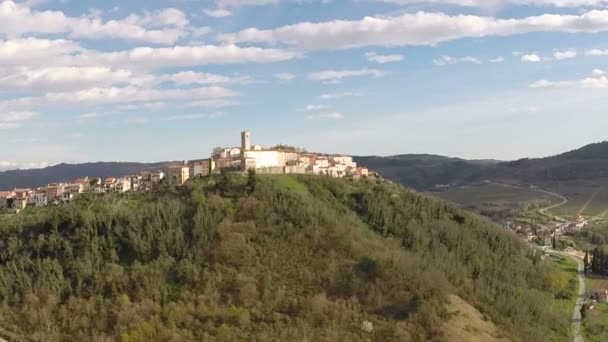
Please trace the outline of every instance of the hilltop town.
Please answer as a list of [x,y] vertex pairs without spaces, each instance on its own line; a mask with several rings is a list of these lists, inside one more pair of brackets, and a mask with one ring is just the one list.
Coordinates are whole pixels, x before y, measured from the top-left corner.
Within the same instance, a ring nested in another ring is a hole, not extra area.
[[209,158],[185,161],[171,165],[163,169],[142,172],[132,175],[111,177],[104,179],[84,177],[68,182],[58,182],[34,189],[14,189],[0,192],[0,210],[7,210],[11,212],[18,212],[29,206],[36,207],[69,202],[84,192],[90,192],[100,195],[108,193],[141,192],[150,191],[162,185],[181,186],[191,178],[208,176],[226,171],[235,172],[245,172],[252,170],[259,174],[307,174],[343,178],[348,177],[354,180],[378,175],[372,173],[365,167],[358,166],[351,156],[308,152],[291,146],[279,145],[268,148],[252,144],[250,131],[246,130],[241,133],[241,145],[235,147],[215,148]]

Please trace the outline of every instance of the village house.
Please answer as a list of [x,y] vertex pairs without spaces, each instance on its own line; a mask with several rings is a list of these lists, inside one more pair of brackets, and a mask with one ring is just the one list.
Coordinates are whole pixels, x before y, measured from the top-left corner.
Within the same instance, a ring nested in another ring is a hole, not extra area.
[[13,197],[14,199],[15,193],[12,191],[0,191],[0,208],[8,208],[9,206],[9,200],[12,202]]
[[62,196],[65,191],[65,184],[63,183],[52,183],[54,184],[49,184],[47,187],[47,201],[51,202],[52,201],[57,200],[62,197]]
[[28,200],[28,205],[31,205],[37,207],[45,206],[48,204],[47,189],[45,188],[38,188],[31,193]]
[[190,168],[186,165],[175,165],[168,168],[167,172],[166,177],[167,184],[172,185],[183,185],[190,177]]
[[197,177],[209,176],[215,167],[215,161],[212,159],[203,159],[199,160],[192,160],[187,163],[189,168],[190,178]]

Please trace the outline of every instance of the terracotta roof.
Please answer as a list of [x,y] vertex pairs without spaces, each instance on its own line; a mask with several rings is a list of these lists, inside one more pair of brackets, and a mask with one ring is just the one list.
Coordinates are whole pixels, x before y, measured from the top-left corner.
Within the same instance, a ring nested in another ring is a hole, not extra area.
[[13,192],[11,191],[0,191],[0,197],[4,197],[5,198],[9,197],[13,195]]

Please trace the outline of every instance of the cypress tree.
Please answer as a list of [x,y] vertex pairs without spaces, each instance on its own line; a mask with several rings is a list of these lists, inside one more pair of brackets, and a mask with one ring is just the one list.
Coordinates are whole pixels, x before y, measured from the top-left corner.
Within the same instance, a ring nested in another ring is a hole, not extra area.
[[589,258],[588,253],[586,250],[585,255],[583,260],[584,266],[584,273],[586,274],[588,273],[589,263]]

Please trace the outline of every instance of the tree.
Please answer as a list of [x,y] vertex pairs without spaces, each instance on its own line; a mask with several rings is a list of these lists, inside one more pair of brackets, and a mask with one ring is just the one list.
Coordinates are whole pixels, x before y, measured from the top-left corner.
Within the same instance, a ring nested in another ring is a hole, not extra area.
[[555,250],[557,250],[557,242],[555,236],[553,236],[552,239],[552,248]]
[[257,179],[256,172],[254,168],[250,168],[248,171],[247,187],[250,193],[256,192],[255,191],[257,184]]
[[213,147],[212,155],[215,156],[221,154],[221,153],[223,150],[223,148],[221,147],[215,147],[214,149]]
[[223,194],[227,193],[230,189],[232,183],[230,177],[229,173],[226,169],[222,169],[221,172],[220,179],[217,184],[216,188],[219,192],[219,193]]
[[584,264],[584,273],[586,274],[588,273],[589,263],[589,258],[588,253],[586,250],[585,255],[583,260]]

